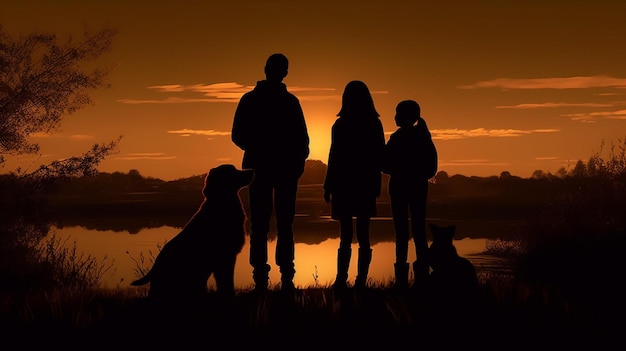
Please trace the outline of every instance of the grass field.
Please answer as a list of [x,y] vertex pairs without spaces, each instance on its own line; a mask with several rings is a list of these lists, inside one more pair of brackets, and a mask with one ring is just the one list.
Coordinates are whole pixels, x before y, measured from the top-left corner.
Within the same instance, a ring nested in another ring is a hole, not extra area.
[[204,344],[211,349],[229,342],[234,349],[244,348],[313,349],[343,347],[370,347],[375,344],[387,347],[415,346],[497,347],[515,349],[522,346],[569,346],[586,344],[599,346],[617,326],[610,323],[610,307],[596,301],[573,300],[556,290],[548,290],[509,278],[495,276],[482,278],[482,296],[470,305],[461,306],[451,301],[442,301],[423,288],[401,291],[376,283],[363,290],[353,289],[340,293],[328,287],[301,289],[288,293],[276,288],[262,294],[240,290],[233,299],[223,300],[210,290],[203,301],[165,306],[152,304],[146,297],[147,289],[81,289],[49,291],[2,297],[0,314],[5,342],[14,342],[27,348],[54,345],[68,349],[78,348],[155,347],[176,346],[180,349]]

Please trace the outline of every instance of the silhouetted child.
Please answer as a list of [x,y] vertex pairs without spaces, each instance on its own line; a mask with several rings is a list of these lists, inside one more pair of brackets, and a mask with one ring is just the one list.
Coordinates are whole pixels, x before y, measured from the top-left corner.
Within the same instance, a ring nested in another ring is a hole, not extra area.
[[413,264],[414,275],[416,285],[426,280],[429,274],[429,264],[427,260],[428,245],[426,235],[426,208],[429,179],[436,175],[438,158],[436,149],[425,121],[421,116],[421,110],[419,104],[412,100],[400,101],[396,107],[395,121],[398,128],[390,137],[386,144],[383,163],[383,172],[389,175],[388,191],[390,196],[392,213],[396,239],[395,286],[399,288],[408,288],[408,274],[409,268],[408,257],[409,226],[415,243],[416,260]]

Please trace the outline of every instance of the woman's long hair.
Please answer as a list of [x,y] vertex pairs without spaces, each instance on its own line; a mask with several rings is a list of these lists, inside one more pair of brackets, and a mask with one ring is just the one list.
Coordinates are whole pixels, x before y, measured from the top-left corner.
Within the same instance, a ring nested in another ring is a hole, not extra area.
[[377,118],[380,116],[376,109],[369,89],[364,82],[358,80],[354,80],[347,83],[342,96],[342,106],[337,116],[350,118],[351,117],[367,118],[368,117]]

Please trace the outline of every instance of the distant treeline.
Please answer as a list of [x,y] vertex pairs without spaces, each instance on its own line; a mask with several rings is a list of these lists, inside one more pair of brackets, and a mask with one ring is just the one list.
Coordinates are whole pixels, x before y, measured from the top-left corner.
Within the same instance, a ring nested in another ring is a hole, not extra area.
[[[457,175],[450,176],[444,171],[440,171],[432,180],[429,190],[429,211],[434,215],[450,217],[451,213],[466,216],[511,217],[520,218],[523,212],[536,209],[545,203],[562,195],[588,181],[586,177],[565,174],[558,176],[536,171],[535,176],[528,178],[517,177],[505,171],[498,176],[484,177]],[[187,214],[195,209],[202,200],[201,190],[204,185],[205,174],[169,181],[143,176],[136,170],[132,170],[127,173],[118,172],[110,173],[102,172],[94,176],[68,179],[60,183],[59,191],[50,199],[59,209],[72,208],[75,215],[86,211],[92,213],[95,208],[108,207],[106,212],[143,211],[155,212],[155,208],[166,206],[168,213]],[[329,207],[324,203],[322,186],[327,166],[319,160],[308,160],[300,184],[298,199],[299,210],[317,214],[325,214]],[[382,184],[382,192],[379,200],[382,215],[388,215],[387,175],[383,175]],[[244,189],[242,197],[248,196]]]
[[[74,194],[95,195],[146,192],[197,192],[203,187],[206,174],[195,175],[170,181],[162,180],[158,178],[142,176],[138,170],[132,169],[128,173],[118,172],[108,173],[103,171],[94,176],[68,179],[62,182],[58,192],[65,195]],[[555,185],[555,181],[585,178],[584,165],[581,160],[571,172],[566,172],[563,168],[554,174],[537,169],[530,178],[523,178],[512,175],[509,171],[504,171],[498,176],[481,177],[477,176],[467,176],[458,174],[450,176],[446,171],[439,171],[431,181],[433,187],[443,184],[463,188],[484,185],[494,186],[515,184],[519,185],[524,184],[546,184]],[[299,182],[300,185],[306,185],[323,184],[327,165],[318,160],[306,160],[304,173]],[[383,175],[383,187],[386,191],[387,176]],[[465,189],[457,189],[463,193],[473,190]]]
[[[576,218],[600,219],[604,223],[623,216],[623,173],[600,173],[590,168],[594,172],[578,173],[561,172],[556,175],[538,171],[530,178],[521,178],[504,171],[498,176],[484,177],[457,175],[450,176],[442,170],[433,178],[429,188],[427,214],[430,221],[441,221],[459,224],[459,235],[473,237],[516,235],[533,222],[542,221],[548,223],[559,220],[563,213],[576,212]],[[138,232],[143,228],[156,228],[162,226],[183,227],[203,200],[201,190],[204,185],[205,174],[169,181],[142,176],[136,169],[126,173],[101,173],[94,176],[68,179],[61,182],[57,192],[50,196],[46,209],[57,226],[82,226],[90,229]],[[303,242],[315,242],[338,234],[336,225],[329,223],[330,205],[324,202],[322,185],[327,165],[319,161],[308,161],[298,190],[296,222],[301,232],[299,240]],[[387,186],[388,178],[384,175],[382,181],[382,191],[378,201],[378,217],[391,216]],[[389,222],[374,220],[372,224],[373,240],[389,240],[380,236],[389,234]],[[247,208],[247,187],[239,192]]]

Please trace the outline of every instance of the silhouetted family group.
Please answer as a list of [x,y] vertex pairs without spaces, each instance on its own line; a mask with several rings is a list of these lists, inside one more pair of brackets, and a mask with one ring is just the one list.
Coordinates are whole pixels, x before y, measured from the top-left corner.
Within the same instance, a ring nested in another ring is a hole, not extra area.
[[[357,276],[354,284],[355,288],[365,287],[372,255],[370,240],[370,219],[377,214],[376,202],[381,193],[382,172],[389,175],[389,191],[396,241],[395,287],[408,288],[409,280],[408,244],[411,233],[415,242],[416,260],[413,264],[415,284],[429,276],[428,244],[426,233],[426,205],[429,179],[437,172],[437,152],[426,123],[422,117],[419,104],[413,100],[400,101],[396,107],[395,122],[398,128],[386,143],[382,123],[367,85],[363,81],[355,80],[347,83],[343,92],[341,107],[331,131],[331,142],[324,185],[324,200],[331,205],[331,216],[340,223],[340,242],[337,258],[337,274],[333,287],[339,289],[346,288],[354,233],[358,242]],[[288,75],[288,58],[281,53],[269,55],[264,68],[266,79],[258,81],[254,89],[243,95],[236,110],[232,127],[232,141],[244,151],[242,168],[254,170],[254,177],[249,186],[250,258],[256,292],[268,289],[269,271],[267,247],[271,216],[275,210],[277,239],[275,260],[281,274],[281,290],[294,289],[294,235],[293,230],[298,182],[304,171],[305,162],[309,154],[309,137],[303,111],[297,97],[288,91],[282,80]]]

